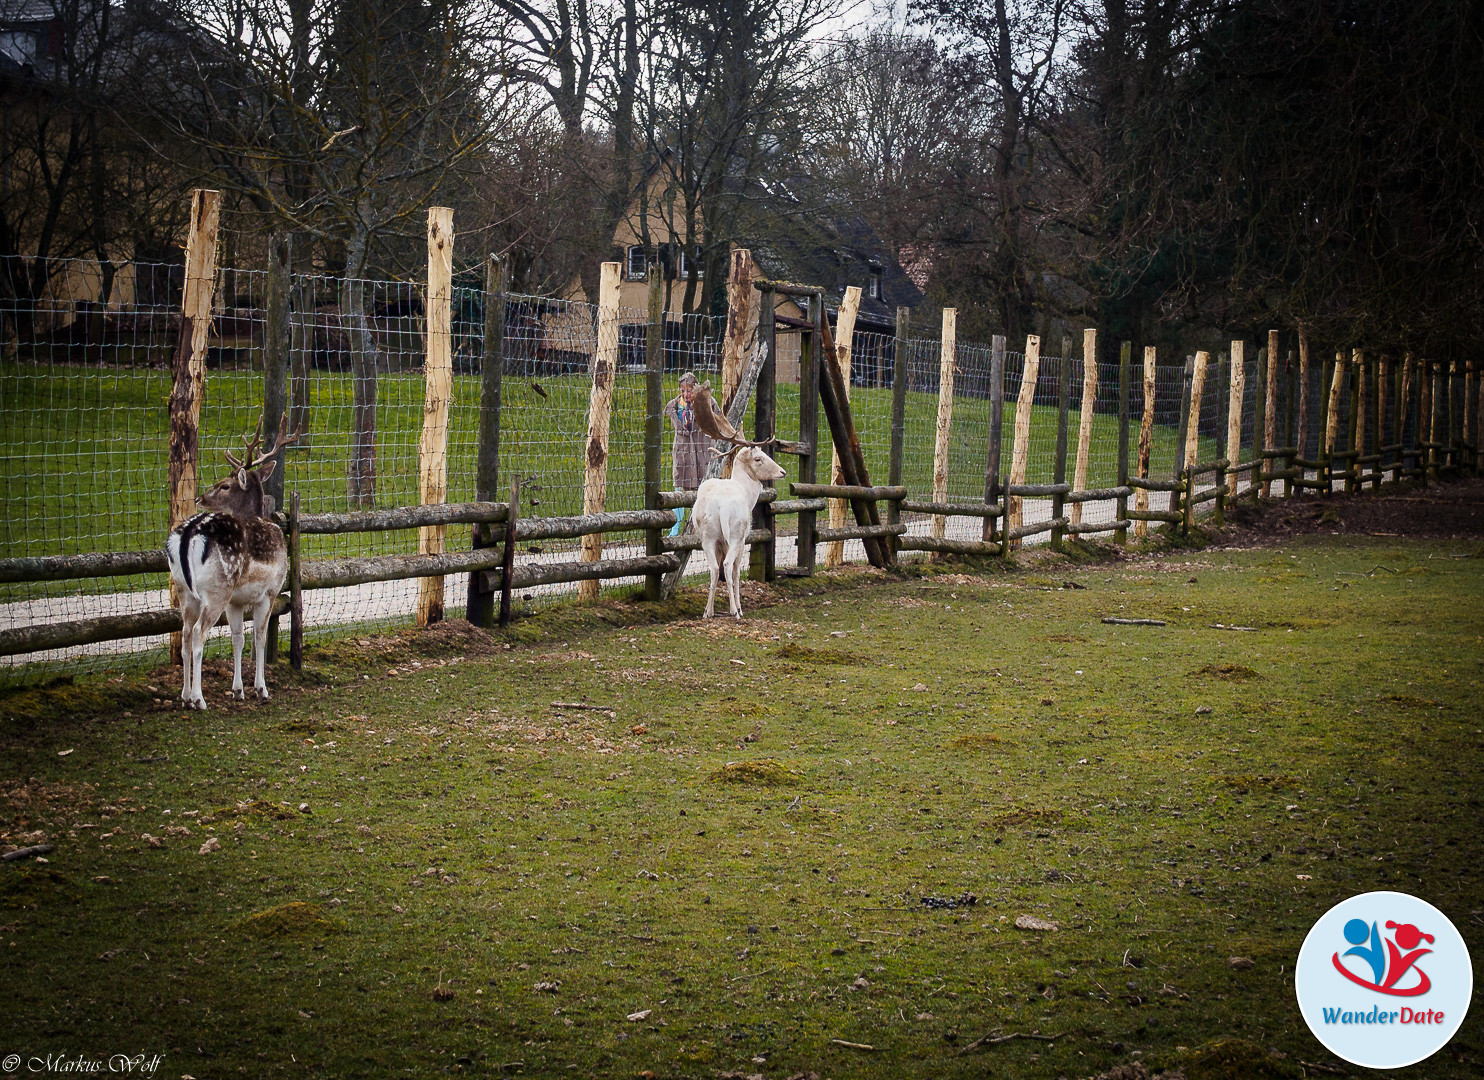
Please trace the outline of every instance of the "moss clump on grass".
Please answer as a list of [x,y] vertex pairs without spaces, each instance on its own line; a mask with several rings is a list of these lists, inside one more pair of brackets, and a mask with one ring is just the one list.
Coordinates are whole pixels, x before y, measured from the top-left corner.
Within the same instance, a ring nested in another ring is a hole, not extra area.
[[1180,1055],[1172,1064],[1183,1073],[1187,1080],[1285,1080],[1302,1077],[1307,1074],[1296,1065],[1282,1058],[1275,1056],[1256,1044],[1240,1039],[1218,1039]]
[[804,663],[838,665],[857,665],[864,662],[861,658],[847,652],[815,648],[791,642],[787,642],[773,652],[774,660],[796,660]]
[[799,774],[775,759],[760,759],[755,761],[731,762],[709,774],[709,778],[717,782],[771,786],[785,785],[795,783]]
[[241,818],[261,817],[276,820],[291,820],[298,816],[290,807],[261,800],[239,803],[233,806],[219,808],[213,812],[214,819],[220,821]]
[[1251,668],[1240,664],[1207,664],[1192,674],[1199,675],[1208,675],[1215,678],[1228,681],[1243,681],[1259,677],[1258,672]]
[[951,741],[950,746],[955,749],[966,750],[977,750],[982,751],[998,747],[1002,741],[999,736],[991,733],[972,733],[956,737]]
[[302,902],[292,902],[253,914],[237,924],[237,929],[247,936],[258,938],[307,938],[325,936],[343,932],[343,927],[327,916],[319,905]]

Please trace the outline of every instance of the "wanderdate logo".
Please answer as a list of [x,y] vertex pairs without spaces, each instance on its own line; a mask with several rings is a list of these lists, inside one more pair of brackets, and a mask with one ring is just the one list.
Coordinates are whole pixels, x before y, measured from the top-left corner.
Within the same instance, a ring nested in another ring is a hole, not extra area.
[[1371,1068],[1399,1068],[1426,1059],[1445,1045],[1461,1025],[1472,996],[1472,965],[1463,939],[1447,916],[1427,902],[1404,893],[1376,892],[1352,897],[1329,910],[1314,925],[1301,948],[1295,970],[1295,989],[1300,1009],[1312,1032],[1331,1052],[1351,1063]]

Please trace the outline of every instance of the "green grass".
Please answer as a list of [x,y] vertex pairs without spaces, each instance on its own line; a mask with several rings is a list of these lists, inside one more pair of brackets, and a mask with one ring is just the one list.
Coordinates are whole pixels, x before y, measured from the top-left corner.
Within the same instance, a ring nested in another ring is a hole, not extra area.
[[[39,829],[57,846],[48,863],[0,864],[0,1048],[23,1055],[161,1053],[165,1076],[637,1076],[1086,1077],[1133,1060],[1198,1078],[1315,1075],[1300,1062],[1340,1067],[1307,1032],[1292,996],[1293,963],[1308,927],[1336,901],[1373,888],[1413,892],[1449,914],[1479,956],[1483,562],[1470,546],[1324,537],[1278,549],[1189,551],[1117,564],[1040,555],[1019,572],[934,565],[900,577],[860,571],[747,589],[747,619],[701,622],[695,588],[658,613],[629,601],[554,608],[517,622],[505,640],[456,625],[311,649],[303,678],[275,668],[269,705],[228,705],[220,664],[207,677],[210,713],[175,711],[176,674],[21,691],[0,698],[0,833],[10,844]],[[1406,1076],[1478,1076],[1481,1018],[1475,1009],[1452,1046]],[[1055,1037],[962,1049],[996,1031]],[[1104,625],[1108,616],[1164,618],[1166,627]],[[1054,933],[1015,929],[1022,914],[1057,923]]]

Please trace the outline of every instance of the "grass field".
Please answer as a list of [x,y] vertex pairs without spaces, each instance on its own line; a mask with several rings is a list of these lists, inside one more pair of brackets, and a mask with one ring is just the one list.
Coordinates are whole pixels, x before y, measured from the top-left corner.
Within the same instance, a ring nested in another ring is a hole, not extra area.
[[[702,623],[695,589],[660,614],[628,601],[549,609],[496,638],[457,625],[312,649],[301,680],[275,668],[269,705],[228,705],[222,666],[207,673],[208,714],[175,711],[175,674],[18,692],[0,699],[0,839],[57,844],[47,861],[0,864],[0,1054],[162,1055],[158,1076],[795,1077],[1090,1077],[1122,1063],[1182,1068],[1187,1079],[1353,1074],[1307,1032],[1293,999],[1293,962],[1308,927],[1337,900],[1374,888],[1410,891],[1444,910],[1481,955],[1480,715],[1484,713],[1484,565],[1473,545],[1325,536],[1262,549],[1173,552],[1123,563],[1037,555],[1016,572],[933,567],[895,577],[862,570],[747,589],[747,618]],[[1405,1077],[1478,1077],[1484,1034],[1477,1009],[1450,1046]],[[1106,615],[1164,619],[1165,627],[1104,625]],[[972,1047],[993,1034],[1041,1035]],[[1017,929],[1027,915],[1057,929]]]
[[[8,511],[0,537],[0,556],[156,549],[168,528],[168,371],[55,366],[42,371],[12,364],[0,366],[0,494]],[[552,515],[581,513],[589,381],[586,376],[531,379],[506,378],[501,453],[504,484],[518,475],[539,503],[525,512]],[[299,490],[305,512],[343,511],[351,413],[351,379],[317,371],[311,385],[308,447],[289,453],[285,491]],[[417,449],[424,407],[422,375],[415,372],[381,376],[378,395],[378,507],[419,503]],[[201,473],[210,482],[225,472],[221,450],[241,447],[241,435],[252,430],[261,409],[261,376],[251,371],[211,371],[201,418]],[[617,380],[611,433],[608,506],[614,510],[642,507],[644,401],[643,376],[628,374]],[[963,500],[982,497],[988,420],[985,400],[959,398],[951,437],[950,494]],[[480,389],[476,377],[456,376],[449,431],[448,500],[473,500]],[[931,496],[936,394],[908,394],[904,481],[915,496]],[[873,482],[886,483],[890,448],[890,390],[856,389],[852,400]],[[413,533],[306,538],[307,557],[411,550]],[[1033,413],[1029,481],[1050,482],[1056,441],[1056,410],[1039,406]],[[1116,416],[1095,417],[1090,484],[1100,488],[1116,483]],[[778,434],[791,439],[798,434],[797,386],[779,387]],[[1154,475],[1167,475],[1174,460],[1175,432],[1163,425],[1155,430]],[[1015,404],[1006,404],[1006,467]],[[670,435],[666,433],[663,469],[668,487]],[[783,463],[796,477],[797,459],[786,457]],[[829,440],[828,425],[820,418],[821,439]],[[673,376],[666,383],[666,399],[675,393]],[[827,457],[818,468],[821,481],[829,470]]]

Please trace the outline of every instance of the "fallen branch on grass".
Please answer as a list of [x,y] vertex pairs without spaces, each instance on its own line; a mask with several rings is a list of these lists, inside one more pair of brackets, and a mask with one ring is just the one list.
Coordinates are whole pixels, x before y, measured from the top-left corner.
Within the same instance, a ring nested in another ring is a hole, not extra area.
[[563,709],[593,711],[609,713],[615,712],[614,708],[610,706],[573,702],[552,701],[551,707]]
[[981,1047],[1003,1044],[1018,1039],[1026,1039],[1047,1042],[1052,1042],[1064,1036],[1062,1034],[1052,1035],[1043,1035],[1036,1033],[1027,1033],[1014,1032],[1004,1035],[987,1035],[967,1045],[959,1051],[959,1057]]
[[830,1044],[841,1046],[847,1048],[868,1051],[873,1051],[876,1049],[873,1045],[857,1043],[838,1039],[832,1039]]
[[1217,623],[1215,624],[1209,624],[1210,628],[1223,630],[1251,632],[1259,632],[1259,628],[1246,626],[1230,625]]
[[14,861],[24,858],[48,854],[56,848],[54,844],[41,844],[13,850],[0,856],[0,860],[7,861]]
[[1118,625],[1147,626],[1158,626],[1162,627],[1167,625],[1166,621],[1151,619],[1132,619],[1113,617],[1105,617],[1101,620],[1103,624]]

